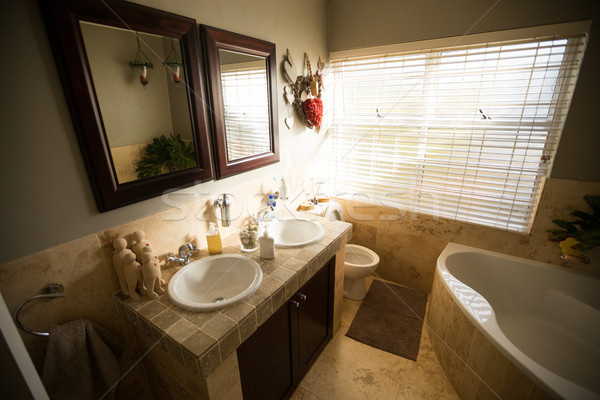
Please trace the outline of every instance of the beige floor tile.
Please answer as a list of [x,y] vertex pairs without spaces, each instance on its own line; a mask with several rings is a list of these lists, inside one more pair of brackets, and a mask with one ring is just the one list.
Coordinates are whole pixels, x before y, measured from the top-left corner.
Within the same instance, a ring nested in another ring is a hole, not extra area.
[[459,397],[447,378],[434,352],[427,329],[424,328],[422,332],[422,339],[419,354],[416,363],[411,363],[405,372],[404,378],[401,383],[400,391],[396,400],[411,399],[459,399]]
[[389,399],[458,399],[458,396],[446,377],[434,353],[427,332],[424,328],[419,355],[416,362],[368,346],[345,336],[347,329],[362,302],[344,299],[343,305],[342,328],[328,345],[307,374],[292,397],[293,400],[316,400]]
[[334,400],[338,399],[351,400],[382,398],[380,399],[393,399],[397,394],[402,373],[402,369],[397,356],[367,346],[345,336],[347,328],[343,327],[328,345],[303,380],[303,386],[314,394],[321,398]]
[[351,300],[343,297],[342,318],[342,327],[348,328],[352,322],[360,306],[361,302],[359,301]]
[[325,400],[320,398],[306,389],[301,385],[300,385],[293,394],[290,399],[291,400]]

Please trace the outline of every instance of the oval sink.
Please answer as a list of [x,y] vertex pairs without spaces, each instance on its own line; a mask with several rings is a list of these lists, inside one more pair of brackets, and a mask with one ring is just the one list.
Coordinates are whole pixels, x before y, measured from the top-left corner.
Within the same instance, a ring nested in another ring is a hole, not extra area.
[[178,307],[187,311],[196,311],[200,312],[216,310],[233,304],[249,296],[257,290],[262,281],[262,271],[256,261],[241,255],[216,255],[194,261],[177,272],[172,278],[168,286],[168,295],[172,302]]
[[303,219],[286,219],[282,220],[277,220],[269,223],[267,229],[269,233],[275,240],[275,246],[280,248],[293,247],[300,247],[320,241],[324,235],[324,229],[321,225],[314,221]]

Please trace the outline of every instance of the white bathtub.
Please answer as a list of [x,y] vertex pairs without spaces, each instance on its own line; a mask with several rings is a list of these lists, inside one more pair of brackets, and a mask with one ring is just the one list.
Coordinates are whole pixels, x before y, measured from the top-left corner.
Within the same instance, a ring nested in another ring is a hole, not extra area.
[[566,268],[450,243],[438,258],[437,269],[443,283],[461,309],[483,334],[509,359],[535,382],[555,397],[567,399],[600,399],[600,278],[572,271]]

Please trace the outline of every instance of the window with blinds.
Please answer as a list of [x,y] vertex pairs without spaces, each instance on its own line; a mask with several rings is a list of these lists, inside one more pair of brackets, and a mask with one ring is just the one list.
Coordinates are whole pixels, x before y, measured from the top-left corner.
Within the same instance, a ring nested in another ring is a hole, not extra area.
[[586,35],[498,42],[373,56],[332,58],[332,70],[334,82],[331,171],[331,180],[338,195],[366,196],[370,201],[422,213],[514,231],[527,232],[530,228],[542,181],[549,170],[566,116],[585,46]]
[[230,161],[270,151],[271,147],[270,137],[263,132],[270,132],[269,117],[269,104],[266,68],[264,61],[254,66],[249,63],[244,63],[248,66],[242,67],[237,66],[228,68],[222,67],[221,78],[225,116],[225,127],[227,134],[227,154]]

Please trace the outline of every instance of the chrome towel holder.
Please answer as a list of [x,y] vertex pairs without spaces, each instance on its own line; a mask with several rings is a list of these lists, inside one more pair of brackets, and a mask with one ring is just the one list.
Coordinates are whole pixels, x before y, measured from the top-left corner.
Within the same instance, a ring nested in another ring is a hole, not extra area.
[[64,286],[59,283],[51,283],[46,285],[42,289],[42,294],[33,296],[26,300],[21,303],[16,309],[13,314],[14,321],[18,328],[30,334],[38,336],[48,336],[51,334],[48,332],[38,332],[28,328],[22,324],[19,318],[19,314],[22,308],[27,304],[32,301],[40,299],[52,299],[66,296],[64,292]]

